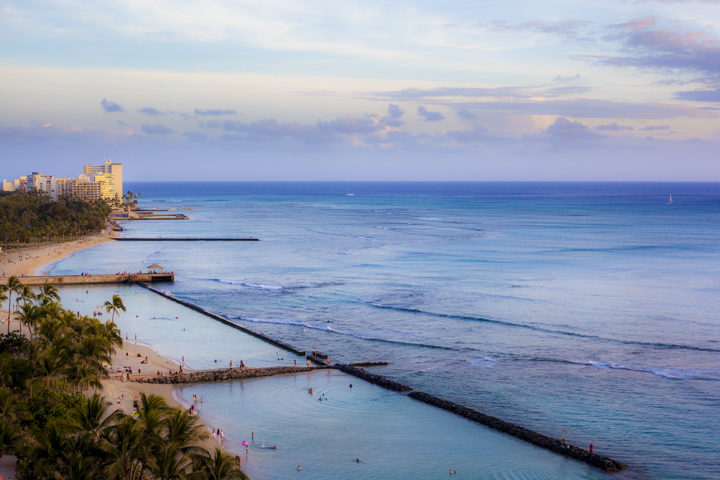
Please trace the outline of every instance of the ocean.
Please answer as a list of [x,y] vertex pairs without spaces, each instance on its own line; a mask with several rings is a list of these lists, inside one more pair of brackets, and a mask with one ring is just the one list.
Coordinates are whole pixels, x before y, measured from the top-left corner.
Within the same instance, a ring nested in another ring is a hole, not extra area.
[[[707,479],[720,477],[720,275],[720,183],[217,183],[127,183],[125,188],[138,193],[141,206],[188,214],[190,221],[123,222],[128,237],[256,237],[260,242],[112,242],[78,253],[52,266],[52,273],[136,271],[156,262],[176,274],[176,283],[161,287],[175,295],[302,349],[318,348],[336,362],[389,362],[370,370],[421,390],[558,438],[565,432],[570,442],[616,459],[631,466],[616,478]],[[349,405],[331,414],[347,423],[370,414],[374,404],[411,438],[391,442],[398,450],[363,450],[367,464],[327,466],[316,478],[379,478],[422,478],[426,459],[451,458],[456,466],[465,460],[469,478],[593,478],[608,477],[535,448],[491,435],[483,426],[458,424],[430,406],[420,409],[409,399],[362,383],[362,406],[354,406],[343,386],[349,377],[333,374],[326,389]],[[172,358],[186,357],[189,367],[205,368],[243,358],[251,367],[286,362],[296,358],[271,346],[247,343],[247,336],[136,287],[102,287],[84,300],[88,305],[117,290],[135,312],[120,317],[122,331],[146,330],[144,341]],[[291,422],[305,410],[294,403],[308,382],[304,375],[295,390],[281,378],[202,386],[211,398],[224,398],[200,410],[215,422],[243,423],[244,413]],[[335,447],[333,431],[344,431],[341,424],[332,424],[316,443],[276,426],[275,442],[322,452],[324,442]],[[349,450],[387,442],[387,424],[377,427],[384,435],[373,438],[371,424],[354,425]],[[286,478],[287,461],[266,460],[246,464],[257,478]],[[269,416],[260,393],[286,407]],[[428,456],[417,436],[430,439],[435,455]],[[308,418],[319,423],[322,412],[308,410]],[[182,338],[181,325],[194,330],[192,338]],[[177,395],[187,399],[193,394],[181,388]],[[69,296],[80,295],[78,289],[62,289]],[[306,435],[313,422],[298,427]],[[269,455],[258,447],[258,458]]]

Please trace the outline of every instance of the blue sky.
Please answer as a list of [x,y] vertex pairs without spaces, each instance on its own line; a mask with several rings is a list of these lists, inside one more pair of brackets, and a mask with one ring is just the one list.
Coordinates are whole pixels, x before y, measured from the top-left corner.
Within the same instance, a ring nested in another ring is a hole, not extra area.
[[0,176],[10,178],[38,170],[60,176],[74,175],[82,165],[109,157],[124,164],[128,180],[720,180],[720,0],[639,0],[514,2],[402,2],[178,1],[0,0]]

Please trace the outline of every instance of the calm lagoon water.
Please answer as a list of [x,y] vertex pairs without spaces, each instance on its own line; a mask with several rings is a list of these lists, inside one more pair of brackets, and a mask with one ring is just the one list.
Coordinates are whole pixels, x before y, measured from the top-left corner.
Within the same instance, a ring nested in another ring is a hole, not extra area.
[[[187,222],[125,222],[127,236],[259,237],[261,242],[215,243],[108,243],[80,253],[53,266],[53,273],[134,271],[156,262],[176,273],[176,284],[164,286],[171,293],[306,350],[315,345],[339,362],[387,361],[391,364],[373,370],[406,384],[558,438],[564,428],[574,444],[590,445],[632,466],[620,478],[720,478],[720,408],[720,184],[306,183],[128,183],[128,189],[141,192],[142,206],[173,209],[191,216]],[[181,337],[173,317],[180,306],[146,292],[135,294],[146,320],[141,323],[146,341],[174,359],[184,355],[196,369],[214,365],[214,357],[251,354],[243,334],[199,315],[177,319],[195,327],[191,336]],[[257,346],[257,363],[276,361],[276,348]],[[138,330],[129,314],[121,318],[122,329]],[[154,312],[171,320],[147,319],[149,311]]]
[[[438,479],[448,477],[451,468],[464,478],[505,479],[606,479],[610,476],[585,465],[556,455],[507,436],[479,426],[467,420],[341,373],[320,371],[307,374],[288,375],[263,379],[185,386],[177,391],[186,402],[191,402],[193,393],[205,398],[199,414],[212,428],[222,429],[226,439],[223,446],[241,454],[243,469],[252,478],[295,479],[299,477],[318,479]],[[247,452],[242,445],[243,441],[251,442]],[[262,448],[276,446],[276,450]],[[255,432],[254,443],[250,432]],[[313,394],[307,392],[312,386]]]

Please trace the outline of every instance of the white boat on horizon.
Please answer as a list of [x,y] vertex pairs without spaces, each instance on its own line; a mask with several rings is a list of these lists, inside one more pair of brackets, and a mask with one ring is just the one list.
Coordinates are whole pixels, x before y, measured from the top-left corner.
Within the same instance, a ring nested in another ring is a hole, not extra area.
[[355,195],[351,193],[347,193],[349,194],[346,194],[346,196],[353,196]]
[[667,204],[672,205],[673,203],[672,194],[671,196],[670,194],[669,199],[669,203]]

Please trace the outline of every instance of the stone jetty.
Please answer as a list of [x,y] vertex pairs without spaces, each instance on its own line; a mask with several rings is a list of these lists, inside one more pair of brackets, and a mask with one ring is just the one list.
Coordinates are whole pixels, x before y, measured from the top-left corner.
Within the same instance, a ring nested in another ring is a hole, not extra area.
[[197,371],[180,374],[157,376],[146,378],[133,378],[132,381],[141,383],[160,384],[176,384],[199,383],[215,382],[228,380],[257,378],[278,375],[301,373],[325,369],[329,367],[319,366],[304,367],[284,366],[277,367],[253,368],[242,368],[207,370]]
[[[626,469],[626,465],[611,458],[599,455],[525,428],[428,394],[391,380],[381,375],[373,374],[355,366],[343,364],[334,364],[330,365],[326,355],[314,352],[306,357],[319,366],[313,367],[281,367],[210,370],[177,375],[153,377],[143,380],[147,383],[157,383],[170,384],[211,382],[243,378],[257,378],[266,376],[306,372],[321,369],[333,368],[389,390],[406,394],[411,398],[445,410],[542,448],[587,464],[599,469],[610,472]],[[219,315],[155,289],[142,282],[136,283],[158,294],[228,325],[262,339],[270,343],[299,355],[304,355],[304,352],[266,335],[235,323]]]
[[552,438],[474,410],[419,391],[412,391],[408,396],[428,404],[448,411],[506,434],[511,435],[519,439],[558,454],[578,460],[605,471],[611,472],[625,469],[627,466],[610,458],[596,454],[572,445],[564,444],[559,440]]
[[360,378],[368,382],[396,392],[407,392],[413,390],[411,387],[395,382],[383,376],[367,372],[363,369],[343,364],[337,364],[333,367],[343,372]]

